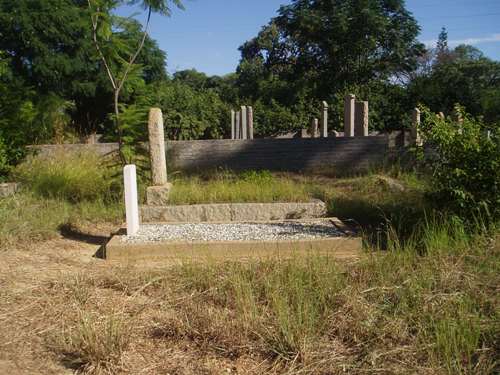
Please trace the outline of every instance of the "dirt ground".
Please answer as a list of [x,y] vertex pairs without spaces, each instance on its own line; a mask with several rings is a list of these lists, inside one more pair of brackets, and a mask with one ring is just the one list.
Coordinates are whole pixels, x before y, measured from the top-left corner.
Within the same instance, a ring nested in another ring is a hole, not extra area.
[[[178,297],[150,298],[146,295],[120,286],[120,277],[134,277],[155,266],[146,264],[130,266],[112,264],[94,256],[116,228],[104,226],[99,228],[93,228],[88,235],[68,234],[52,240],[9,249],[0,253],[0,374],[71,374],[84,372],[122,374],[255,374],[281,372],[264,358],[244,353],[236,356],[231,353],[205,348],[202,334],[197,338],[166,334],[164,326],[158,329],[158,322],[175,321],[175,304],[190,303],[186,299],[195,299],[196,295],[185,296],[176,301]],[[58,346],[54,349],[54,341],[67,333],[65,329],[76,324],[81,312],[106,317],[117,315],[125,317],[129,344],[117,365],[102,369],[88,368],[83,370],[80,364],[67,359],[72,357]]]

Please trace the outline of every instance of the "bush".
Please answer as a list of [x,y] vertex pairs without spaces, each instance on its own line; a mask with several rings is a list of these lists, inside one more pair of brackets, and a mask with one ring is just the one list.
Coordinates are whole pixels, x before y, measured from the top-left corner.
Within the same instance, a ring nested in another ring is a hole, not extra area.
[[35,193],[44,197],[66,199],[73,202],[96,200],[108,201],[115,200],[118,195],[120,183],[112,177],[112,171],[105,165],[97,154],[86,152],[70,154],[60,152],[50,158],[31,156],[14,170],[14,174],[18,181],[30,188]]
[[1,136],[0,139],[0,182],[3,182],[2,181],[8,173],[10,168],[9,169],[7,154],[7,149],[3,142]]
[[460,122],[449,119],[443,119],[424,108],[423,112],[424,118],[422,129],[422,136],[429,146],[431,156],[428,160],[432,170],[434,188],[433,199],[441,205],[457,212],[463,216],[471,215],[475,217],[482,216],[492,219],[500,218],[500,139],[498,133],[493,133],[490,137],[486,136],[484,123],[465,114],[461,108],[457,107],[464,121]]

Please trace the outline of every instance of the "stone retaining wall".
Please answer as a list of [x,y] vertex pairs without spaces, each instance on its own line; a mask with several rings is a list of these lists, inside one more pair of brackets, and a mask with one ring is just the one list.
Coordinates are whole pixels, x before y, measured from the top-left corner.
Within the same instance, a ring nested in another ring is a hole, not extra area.
[[[188,172],[219,168],[227,168],[235,170],[256,170],[263,169],[267,170],[284,171],[325,170],[346,173],[362,170],[381,163],[398,153],[408,140],[408,136],[401,132],[394,132],[389,134],[364,137],[341,137],[337,138],[289,139],[222,140],[172,141],[166,141],[167,157],[170,171],[179,170]],[[105,143],[101,144],[43,145],[31,147],[44,157],[50,157],[57,152],[80,152],[86,150],[92,150],[103,156],[117,150],[117,143]]]

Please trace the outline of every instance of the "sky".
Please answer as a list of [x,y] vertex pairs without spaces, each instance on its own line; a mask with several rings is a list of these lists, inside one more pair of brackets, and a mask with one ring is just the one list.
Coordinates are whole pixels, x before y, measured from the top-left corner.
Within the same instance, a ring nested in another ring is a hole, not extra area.
[[[276,15],[281,4],[289,4],[291,0],[184,0],[185,10],[174,9],[170,17],[154,15],[151,22],[150,36],[158,42],[161,49],[167,52],[167,70],[171,73],[181,70],[193,68],[209,75],[222,75],[234,72],[240,59],[238,47],[258,34],[261,28],[268,23],[270,19]],[[447,28],[450,48],[463,43],[472,44],[484,52],[486,56],[500,61],[500,0],[406,0],[407,10],[411,11],[422,29],[418,39],[428,45],[434,45],[442,26]],[[136,10],[129,7],[123,7],[118,10],[119,15],[128,16],[135,14]],[[136,14],[136,18],[142,22],[145,18],[145,14]]]

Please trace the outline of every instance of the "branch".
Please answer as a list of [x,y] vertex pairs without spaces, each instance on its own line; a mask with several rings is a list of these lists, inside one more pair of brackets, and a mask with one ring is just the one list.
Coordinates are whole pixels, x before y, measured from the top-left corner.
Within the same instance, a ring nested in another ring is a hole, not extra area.
[[[97,38],[98,16],[99,15],[96,15],[94,20],[94,17],[91,12],[91,17],[93,33],[93,38],[94,44],[102,62],[103,62],[105,68],[114,90],[118,90],[117,89],[116,81],[109,66],[105,57],[100,48]],[[89,9],[92,11],[91,0],[88,0]]]
[[149,7],[147,21],[145,27],[142,39],[135,53],[131,58],[128,63],[128,65],[122,78],[119,83],[118,92],[122,89],[128,75],[129,74],[133,64],[134,64],[144,45],[148,32],[149,25],[152,12],[152,9],[150,5]]

